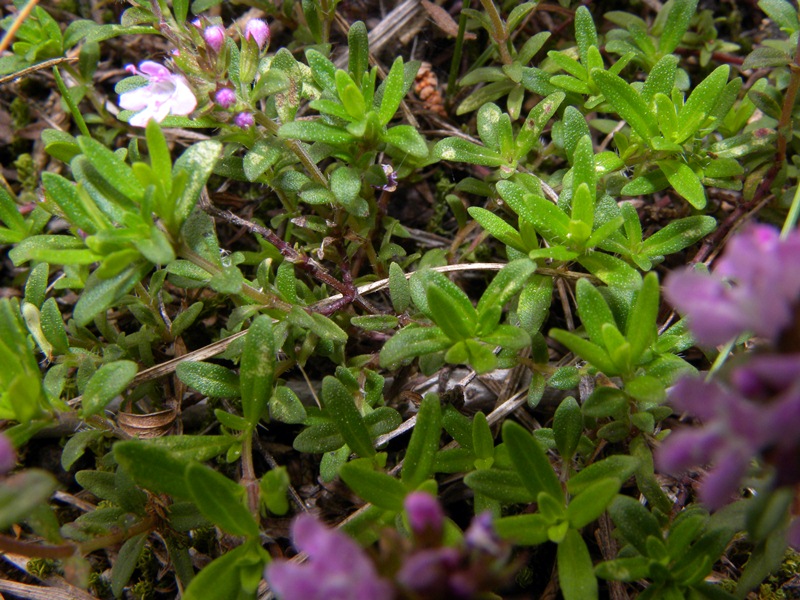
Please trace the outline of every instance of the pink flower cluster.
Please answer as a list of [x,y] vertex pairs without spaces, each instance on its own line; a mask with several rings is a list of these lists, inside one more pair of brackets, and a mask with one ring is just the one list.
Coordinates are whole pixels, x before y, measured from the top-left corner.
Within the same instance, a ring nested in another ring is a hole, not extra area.
[[443,546],[444,514],[435,497],[423,492],[413,492],[406,497],[405,509],[412,536],[411,543],[388,544],[396,554],[382,563],[342,532],[328,529],[312,516],[305,514],[298,516],[292,527],[292,536],[297,549],[306,553],[309,559],[304,565],[286,561],[274,561],[267,567],[265,575],[273,591],[280,600],[390,600],[394,598],[426,598],[473,599],[483,598],[496,589],[508,576],[508,561],[510,548],[498,539],[493,529],[491,515],[487,514],[477,516],[465,533],[463,543],[455,546]]

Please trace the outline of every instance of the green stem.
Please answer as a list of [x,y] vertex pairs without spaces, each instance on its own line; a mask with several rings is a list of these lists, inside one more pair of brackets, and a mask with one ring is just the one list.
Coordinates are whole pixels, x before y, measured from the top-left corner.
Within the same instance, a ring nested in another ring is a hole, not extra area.
[[241,484],[245,487],[248,505],[249,510],[256,520],[259,521],[259,489],[258,480],[256,476],[253,461],[253,442],[254,428],[244,432],[241,457],[242,465],[242,477]]
[[[240,293],[245,296],[267,308],[275,308],[287,311],[291,310],[292,306],[274,296],[268,295],[254,288],[247,283],[243,283]],[[201,256],[183,243],[178,251],[180,255],[202,269],[213,275],[218,275],[222,273],[222,269],[217,265]]]
[[512,64],[512,59],[507,46],[508,34],[505,24],[497,8],[492,0],[481,0],[484,9],[491,20],[494,31],[492,37],[498,48],[501,60],[505,64]]
[[331,8],[328,0],[319,0],[320,11],[323,17],[322,22],[323,29],[322,34],[322,43],[326,44],[329,42],[331,25],[333,18],[331,14]]
[[[467,15],[462,11],[459,18],[458,34],[456,38],[454,52],[452,59],[446,92],[447,96],[453,96],[456,91],[456,82],[460,68],[463,47],[463,43],[467,20]],[[462,4],[462,8],[470,9],[471,0],[464,0]]]
[[[300,143],[295,140],[283,139],[286,145],[298,158],[312,177],[318,183],[329,190],[329,184],[323,173],[319,169],[316,164],[307,153]],[[278,125],[266,115],[259,111],[254,111],[255,120],[271,134],[278,137]]]
[[91,137],[91,133],[89,131],[85,121],[77,106],[70,95],[67,87],[62,77],[58,68],[54,67],[53,71],[56,83],[59,90],[72,115],[75,120],[76,124],[83,135],[87,137]]
[[781,239],[786,239],[791,232],[796,228],[799,215],[800,217],[800,184],[798,184],[791,206],[784,223],[781,232]]

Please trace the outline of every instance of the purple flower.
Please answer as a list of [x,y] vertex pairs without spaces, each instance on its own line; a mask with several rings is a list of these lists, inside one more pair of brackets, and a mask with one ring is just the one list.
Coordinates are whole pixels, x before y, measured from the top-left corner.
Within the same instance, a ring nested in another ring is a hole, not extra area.
[[495,531],[492,524],[493,518],[490,512],[487,511],[475,516],[465,533],[464,539],[466,544],[469,549],[473,550],[496,557],[502,557],[505,551],[505,548]]
[[13,445],[9,439],[5,434],[0,433],[0,475],[7,473],[15,467],[16,463],[16,452]]
[[774,342],[793,319],[795,306],[800,296],[800,270],[794,266],[800,253],[800,233],[794,232],[785,240],[780,240],[778,232],[769,226],[755,225],[733,238],[711,274],[702,274],[689,269],[673,272],[665,282],[665,296],[678,310],[688,316],[690,327],[700,344],[711,346],[725,343],[747,330]]
[[259,49],[263,49],[269,42],[270,38],[270,30],[268,24],[264,21],[260,19],[252,19],[248,21],[245,30],[245,39],[253,39],[256,43]]
[[393,590],[390,584],[378,576],[374,565],[361,547],[344,533],[329,529],[311,515],[303,514],[296,518],[292,526],[292,538],[297,549],[307,553],[308,561],[302,565],[288,561],[275,561],[266,567],[265,575],[272,589],[281,600],[357,600],[392,599]]
[[145,77],[148,81],[146,85],[124,93],[120,95],[119,104],[121,108],[138,112],[129,119],[131,126],[144,127],[151,118],[160,123],[168,114],[183,115],[189,115],[196,106],[197,102],[186,80],[183,76],[171,72],[164,66],[151,61],[146,61],[141,63],[138,70],[132,65],[128,65],[125,69],[134,74]]
[[245,112],[239,112],[234,118],[234,124],[238,127],[244,129],[248,129],[254,125],[254,118],[251,113]]
[[449,547],[441,547],[433,549],[419,551],[408,557],[404,562],[396,577],[397,582],[405,589],[425,598],[464,597],[462,596],[453,596],[450,583],[450,579],[460,565],[461,555],[458,549]]
[[404,505],[407,514],[410,527],[415,537],[426,546],[436,545],[440,542],[443,530],[444,515],[441,507],[434,497],[424,492],[413,492],[405,498]]
[[223,109],[227,109],[231,107],[235,104],[237,99],[235,93],[232,89],[228,88],[220,88],[215,94],[214,99],[217,104]]
[[776,471],[776,485],[791,485],[800,481],[800,381],[800,355],[761,355],[752,357],[746,363],[733,366],[727,383],[707,382],[692,377],[679,380],[669,393],[670,401],[677,410],[693,414],[704,422],[701,428],[678,431],[669,436],[657,453],[657,464],[662,471],[676,473],[697,465],[714,464],[699,487],[701,500],[714,509],[724,505],[736,492],[742,479],[750,469],[752,460],[760,458],[773,464]]
[[226,35],[225,29],[219,25],[211,25],[205,29],[203,36],[206,43],[216,53],[220,52],[224,44]]

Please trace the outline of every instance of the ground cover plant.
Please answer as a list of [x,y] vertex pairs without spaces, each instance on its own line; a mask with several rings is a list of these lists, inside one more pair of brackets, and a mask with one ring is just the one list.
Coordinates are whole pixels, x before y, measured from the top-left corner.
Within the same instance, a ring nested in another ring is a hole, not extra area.
[[559,598],[567,600],[793,598],[800,594],[800,276],[798,94],[800,83],[800,19],[788,0],[719,3],[688,0],[633,2],[422,2],[145,0],[111,3],[19,0],[2,5],[0,56],[0,243],[4,248],[0,290],[0,593],[19,598]]

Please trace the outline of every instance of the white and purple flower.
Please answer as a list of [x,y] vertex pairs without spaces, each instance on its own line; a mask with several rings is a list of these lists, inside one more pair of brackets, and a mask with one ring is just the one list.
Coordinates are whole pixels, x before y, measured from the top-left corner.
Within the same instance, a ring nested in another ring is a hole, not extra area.
[[137,112],[128,120],[131,125],[138,127],[145,127],[150,119],[160,122],[170,114],[184,116],[190,114],[196,107],[197,101],[186,80],[182,75],[173,73],[164,66],[152,61],[143,61],[138,69],[132,65],[127,65],[126,70],[130,73],[144,77],[148,80],[146,85],[124,93],[120,95],[119,106],[124,109]]

